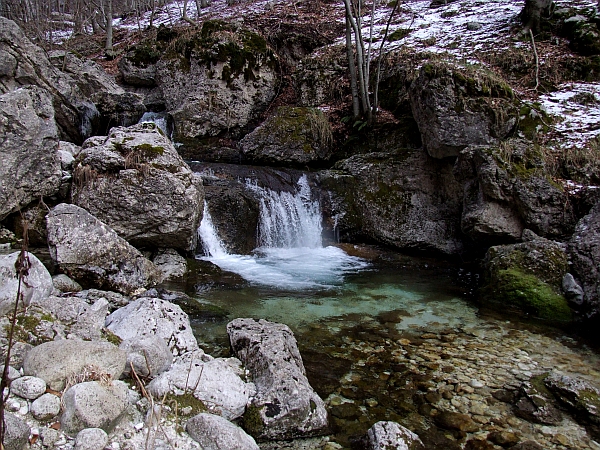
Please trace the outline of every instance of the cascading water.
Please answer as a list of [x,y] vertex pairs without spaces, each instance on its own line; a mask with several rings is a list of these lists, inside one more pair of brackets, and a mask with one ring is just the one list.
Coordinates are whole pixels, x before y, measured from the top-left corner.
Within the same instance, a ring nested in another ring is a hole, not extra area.
[[153,112],[145,112],[140,119],[138,123],[153,123],[162,130],[165,135],[172,141],[173,128],[172,119],[167,113]]
[[345,274],[365,268],[367,264],[364,260],[347,255],[344,251],[336,247],[322,247],[322,217],[318,201],[312,200],[307,177],[303,175],[298,182],[296,192],[276,192],[248,181],[246,186],[260,196],[259,240],[258,246],[253,255],[233,255],[227,253],[213,225],[207,204],[205,204],[204,217],[199,229],[199,234],[205,254],[204,259],[212,262],[225,270],[237,273],[252,284],[288,289],[328,288],[340,284]]

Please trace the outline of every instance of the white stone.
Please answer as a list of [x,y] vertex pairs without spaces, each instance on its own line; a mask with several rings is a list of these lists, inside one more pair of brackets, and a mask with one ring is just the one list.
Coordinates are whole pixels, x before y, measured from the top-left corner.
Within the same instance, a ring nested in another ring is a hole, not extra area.
[[31,412],[35,419],[42,421],[48,420],[56,416],[60,413],[61,405],[60,398],[55,395],[50,393],[46,393],[41,396],[37,399],[31,404]]
[[25,376],[15,379],[11,384],[11,393],[20,397],[32,400],[37,398],[44,394],[46,390],[46,383],[43,379],[31,376]]
[[212,414],[201,413],[188,420],[186,426],[186,430],[190,436],[200,444],[204,450],[260,450],[254,439],[237,426],[223,418]]
[[99,428],[87,428],[80,431],[76,436],[75,441],[74,450],[103,450],[107,446],[109,439],[107,433],[103,430]]
[[417,435],[404,427],[395,422],[385,421],[381,421],[374,424],[367,432],[368,450],[409,450],[413,443],[417,442],[423,445]]

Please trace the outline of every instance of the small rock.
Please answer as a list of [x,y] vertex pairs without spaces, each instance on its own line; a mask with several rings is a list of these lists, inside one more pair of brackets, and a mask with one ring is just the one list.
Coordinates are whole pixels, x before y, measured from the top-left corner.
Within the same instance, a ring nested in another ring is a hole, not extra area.
[[472,379],[469,384],[470,384],[471,387],[476,388],[482,388],[486,385],[480,381],[476,379]]
[[497,432],[492,432],[488,434],[487,439],[491,442],[497,445],[504,447],[511,447],[519,442],[518,436],[514,433],[506,431],[495,431]]
[[473,432],[478,430],[479,428],[467,414],[462,414],[448,411],[444,411],[434,418],[435,422],[441,427],[446,429],[462,431],[467,432]]
[[59,414],[61,406],[60,398],[53,394],[47,393],[41,396],[34,401],[31,405],[31,412],[35,419],[42,421],[46,421],[51,419]]
[[36,399],[45,393],[46,389],[46,383],[43,379],[31,376],[26,376],[15,379],[11,384],[11,392],[15,395],[24,398],[32,400]]
[[545,449],[541,445],[534,441],[530,440],[516,444],[515,446],[511,447],[511,450],[543,450]]
[[100,428],[87,428],[80,431],[76,436],[75,441],[74,450],[101,450],[105,448],[108,444],[109,439],[107,433]]
[[7,413],[5,416],[5,422],[6,430],[4,440],[4,448],[7,450],[22,450],[28,442],[30,431],[30,427],[22,420],[12,414]]
[[42,428],[40,436],[44,447],[53,447],[60,439],[64,437],[61,431],[51,428]]
[[201,445],[204,450],[259,450],[258,446],[252,437],[247,434],[243,430],[222,417],[205,413],[201,413],[188,420],[186,426],[186,430],[191,437]]
[[482,28],[482,24],[478,22],[468,22],[467,25],[467,30],[472,31],[477,31],[481,29]]
[[83,289],[81,285],[64,274],[60,274],[52,277],[52,282],[54,287],[60,291],[65,293],[74,292],[79,292]]
[[374,424],[367,432],[367,445],[370,450],[424,450],[425,448],[423,444],[417,435],[406,428],[395,422],[387,421],[381,421]]
[[127,353],[127,364],[125,370],[125,374],[129,374],[132,365],[136,373],[141,376],[148,377],[154,377],[168,369],[171,365],[173,361],[173,355],[163,339],[157,336],[148,336],[144,337],[136,337],[124,340],[119,347]]
[[[8,371],[8,381],[11,382],[21,376],[20,372],[11,366],[9,366]],[[0,365],[0,373],[1,375],[4,371],[4,365]]]

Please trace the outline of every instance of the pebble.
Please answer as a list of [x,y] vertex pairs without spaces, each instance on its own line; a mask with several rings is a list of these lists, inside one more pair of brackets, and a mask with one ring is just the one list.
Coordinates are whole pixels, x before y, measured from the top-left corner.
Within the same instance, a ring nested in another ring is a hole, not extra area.
[[474,388],[482,388],[486,385],[480,381],[476,379],[472,379],[470,382],[470,386]]
[[44,421],[48,420],[56,416],[60,413],[61,406],[61,402],[59,398],[55,395],[47,393],[41,396],[32,403],[30,408],[32,414],[37,420]]
[[31,376],[24,376],[14,380],[10,386],[11,393],[20,397],[33,400],[44,394],[46,390],[46,382],[39,378]]

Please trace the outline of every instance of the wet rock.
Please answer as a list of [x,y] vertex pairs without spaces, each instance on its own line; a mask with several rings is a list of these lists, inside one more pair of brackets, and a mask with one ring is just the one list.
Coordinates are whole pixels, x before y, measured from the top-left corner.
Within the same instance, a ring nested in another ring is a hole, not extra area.
[[124,373],[129,374],[132,366],[138,376],[147,377],[154,377],[168,369],[171,365],[173,361],[173,356],[169,348],[163,339],[157,336],[149,336],[145,337],[136,337],[124,340],[118,347],[127,353],[127,363]]
[[101,428],[106,431],[110,431],[124,412],[128,404],[127,395],[127,387],[123,382],[115,381],[108,385],[93,381],[73,385],[63,394],[62,401],[64,410],[61,419],[61,429],[67,433],[73,435],[86,428]]
[[527,440],[529,441],[524,441],[517,444],[512,447],[511,446],[511,450],[543,450],[544,448],[536,442],[531,440]]
[[584,293],[583,289],[575,279],[572,274],[566,273],[562,281],[562,288],[565,296],[569,302],[577,307],[582,305],[584,301]]
[[457,413],[449,411],[444,411],[434,417],[434,419],[437,425],[443,428],[451,430],[455,430],[467,432],[473,432],[478,430],[479,428],[473,421],[469,415],[465,414]]
[[[26,253],[29,263],[29,268],[28,275],[22,279],[25,283],[21,284],[20,292],[24,306],[28,306],[32,302],[42,301],[50,295],[53,289],[52,279],[48,271],[35,255],[30,253]],[[15,268],[15,264],[19,257],[20,252],[15,252],[5,256],[0,256],[0,315],[4,315],[13,310],[15,301],[19,287],[19,279]]]
[[64,293],[73,293],[80,292],[82,289],[81,285],[70,278],[64,274],[60,274],[52,277],[53,286],[60,291]]
[[424,445],[416,434],[395,422],[385,422],[381,421],[374,424],[367,432],[367,444],[369,449],[374,450],[417,450],[425,449]]
[[162,273],[165,280],[183,277],[187,269],[187,264],[185,258],[179,254],[175,249],[164,249],[159,251],[157,255],[154,257],[153,262],[158,269]]
[[146,111],[146,107],[143,102],[143,97],[135,93],[127,92],[96,92],[91,96],[91,100],[95,103],[99,113],[98,126],[98,134],[105,135],[114,127],[127,127],[138,123],[138,122]]
[[[26,206],[33,201],[58,193],[62,175],[58,150],[58,131],[55,123],[51,96],[42,88],[31,86],[0,95],[0,115],[3,119],[0,130],[5,139],[0,144],[0,220]],[[0,18],[0,36],[7,19]],[[21,130],[28,130],[23,134]]]
[[94,370],[101,374],[107,374],[113,379],[117,379],[123,372],[126,361],[126,354],[115,345],[105,342],[98,342],[66,340],[45,343],[33,348],[27,354],[23,364],[24,374],[38,377],[46,381],[50,388],[56,390],[62,390],[66,379],[71,376],[80,374],[86,370]]
[[77,433],[74,445],[74,450],[102,450],[109,444],[109,438],[106,432],[100,428],[86,428]]
[[77,181],[73,189],[73,202],[86,210],[113,229],[122,237],[133,245],[154,248],[172,248],[187,251],[195,249],[197,238],[197,229],[202,215],[203,191],[200,180],[196,178],[170,141],[154,123],[143,123],[126,128],[120,127],[112,129],[106,138],[96,137],[86,140],[73,175]]
[[600,390],[585,380],[573,377],[554,371],[548,377],[544,379],[544,383],[549,390],[559,399],[559,401],[585,420],[593,423],[600,424]]
[[5,413],[4,419],[5,421],[5,433],[3,445],[6,450],[23,450],[28,443],[30,428],[23,420],[10,413]]
[[42,395],[34,401],[31,405],[31,412],[33,416],[36,420],[43,421],[47,421],[55,417],[60,413],[61,409],[61,401],[59,397],[51,393],[47,393]]
[[75,205],[59,204],[47,216],[48,239],[51,257],[61,270],[80,283],[125,293],[130,293],[140,288],[155,284],[161,277],[156,267],[137,250],[131,246],[113,230],[83,209]]
[[[180,397],[192,405],[193,413],[201,412],[206,409],[229,420],[233,420],[242,416],[249,400],[256,392],[253,384],[244,382],[241,378],[244,374],[239,360],[232,358],[212,358],[201,350],[197,350],[186,353],[175,359],[170,369],[156,377],[147,387],[147,391],[159,398],[167,394],[176,399]],[[184,397],[191,395],[195,401],[191,400]]]
[[493,444],[485,440],[477,439],[472,439],[468,441],[467,441],[464,448],[466,450],[495,450],[496,448]]
[[161,337],[174,355],[180,355],[198,349],[198,344],[192,332],[188,316],[179,306],[167,301],[155,298],[142,297],[124,307],[117,310],[106,318],[106,328],[123,340],[153,336]]
[[226,325],[233,350],[250,372],[250,377],[257,387],[257,392],[244,416],[244,422],[247,430],[255,437],[262,439],[283,439],[320,434],[327,426],[327,414],[323,402],[314,391],[308,382],[300,354],[293,333],[286,325],[269,322],[265,320],[237,319]]
[[554,406],[552,394],[545,387],[542,380],[547,375],[545,374],[535,378],[530,382],[524,382],[519,389],[518,393],[519,397],[515,405],[515,414],[519,417],[531,422],[549,425],[556,425],[561,422],[562,416],[559,410]]
[[493,443],[502,447],[511,447],[519,442],[519,437],[514,433],[507,431],[494,431],[496,432],[488,433],[487,440]]
[[13,381],[10,387],[11,393],[20,397],[32,400],[36,399],[44,394],[46,390],[46,382],[42,379],[31,376],[23,376]]
[[186,430],[194,440],[200,443],[203,449],[208,450],[258,450],[259,448],[252,437],[245,433],[243,430],[222,417],[211,414],[201,413],[188,420],[186,424]]

